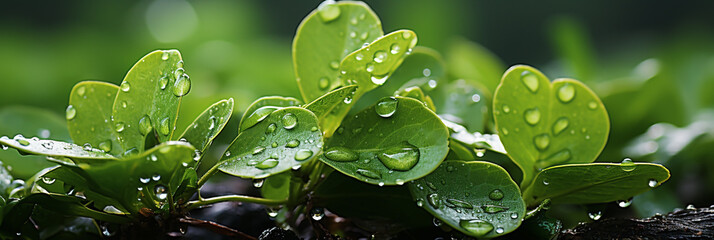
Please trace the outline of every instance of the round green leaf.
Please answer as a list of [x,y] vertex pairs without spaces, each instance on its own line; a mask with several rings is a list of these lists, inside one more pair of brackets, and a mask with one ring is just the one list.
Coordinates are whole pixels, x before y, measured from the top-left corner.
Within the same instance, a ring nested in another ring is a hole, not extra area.
[[364,182],[380,185],[400,185],[404,183],[424,176],[431,172],[442,162],[448,151],[448,131],[439,118],[421,102],[410,98],[397,97],[381,99],[378,103],[343,121],[342,125],[328,142],[326,149],[320,160],[341,172]]
[[260,179],[282,172],[301,165],[307,162],[319,153],[323,143],[322,135],[318,127],[318,121],[315,115],[308,110],[296,107],[286,107],[273,112],[264,120],[240,133],[223,155],[219,169],[224,172],[239,177]]
[[115,130],[115,126],[112,121],[112,109],[119,87],[109,83],[93,81],[86,81],[78,83],[74,86],[70,95],[69,105],[66,110],[67,125],[73,142],[79,145],[89,144],[95,148],[101,149],[114,155],[118,155],[124,152],[123,147],[119,144],[117,132]]
[[626,200],[638,194],[654,188],[668,179],[670,175],[668,170],[660,164],[623,162],[624,163],[600,163],[578,164],[556,166],[545,169],[537,175],[533,184],[524,191],[524,199],[531,205],[536,205],[544,199],[551,199],[552,203],[579,204],[600,203],[621,200]]
[[190,143],[201,153],[205,152],[205,151],[211,143],[214,138],[219,134],[231,117],[234,104],[233,98],[219,101],[209,107],[195,119],[193,123],[188,126],[184,132],[178,139],[184,139]]
[[399,90],[394,93],[396,96],[400,96],[413,98],[418,100],[424,103],[430,110],[435,111],[436,111],[436,108],[431,98],[423,92],[421,88],[417,86],[412,86],[414,87],[410,87],[403,89]]
[[569,163],[588,163],[594,161],[603,148],[609,134],[609,121],[607,113],[599,98],[583,84],[575,80],[569,79],[558,79],[551,83],[540,71],[528,66],[518,65],[510,68],[504,75],[503,79],[496,91],[493,105],[495,122],[501,140],[508,154],[519,166],[523,170],[524,176],[521,186],[526,186],[530,184],[536,171],[550,166]]
[[282,107],[297,106],[301,103],[299,100],[291,97],[271,96],[262,97],[253,102],[246,110],[243,115],[239,124],[241,132],[251,127],[264,119],[272,112]]
[[354,93],[357,87],[355,84],[343,87],[331,91],[303,107],[313,112],[317,117],[320,123],[320,129],[322,129],[325,136],[330,137],[333,131],[324,131],[330,129],[335,129],[340,123],[342,119],[337,117],[339,116],[330,113],[339,111],[339,108],[350,108],[346,106],[351,100]]
[[342,84],[338,79],[340,63],[344,57],[356,50],[361,48],[363,44],[372,42],[383,35],[381,23],[373,11],[363,2],[342,1],[338,2],[326,1],[305,18],[298,27],[293,43],[293,62],[299,88],[305,102],[310,102]]
[[409,188],[417,204],[448,225],[470,236],[481,238],[491,238],[503,235],[518,228],[525,214],[525,203],[521,197],[519,188],[504,169],[493,163],[478,161],[456,161],[450,160],[444,162],[432,173],[409,184]]
[[113,125],[123,148],[128,151],[134,149],[143,152],[146,135],[156,133],[160,142],[168,141],[173,138],[179,106],[182,98],[190,89],[190,81],[188,75],[184,73],[183,64],[180,53],[176,50],[157,50],[146,55],[130,69],[119,88],[113,107]]
[[113,160],[115,160],[115,157],[101,150],[93,148],[80,146],[75,144],[51,140],[44,140],[36,138],[26,138],[21,135],[17,135],[11,139],[12,138],[5,136],[0,137],[0,145],[14,148],[23,153],[48,156],[58,158],[68,158],[79,161]]

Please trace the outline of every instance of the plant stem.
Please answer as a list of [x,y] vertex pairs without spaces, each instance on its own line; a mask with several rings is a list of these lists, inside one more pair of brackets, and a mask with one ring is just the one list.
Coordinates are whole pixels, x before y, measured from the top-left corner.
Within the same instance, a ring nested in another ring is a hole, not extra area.
[[248,196],[238,195],[224,195],[226,196],[221,196],[209,198],[205,198],[201,200],[191,201],[185,204],[185,209],[189,210],[197,208],[203,206],[221,202],[227,202],[231,201],[255,203],[270,206],[274,206],[284,204],[288,201],[286,200],[278,200],[262,198]]
[[212,176],[218,171],[220,164],[218,162],[203,175],[201,177],[198,181],[197,184],[198,188],[199,188]]

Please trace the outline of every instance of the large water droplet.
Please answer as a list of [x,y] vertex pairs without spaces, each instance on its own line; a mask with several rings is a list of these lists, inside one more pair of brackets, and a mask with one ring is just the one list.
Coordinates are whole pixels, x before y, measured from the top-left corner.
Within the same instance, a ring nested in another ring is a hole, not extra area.
[[504,193],[499,189],[495,189],[489,194],[489,198],[492,200],[500,200],[504,197]]
[[265,181],[265,179],[253,179],[252,184],[253,182],[253,186],[257,188],[261,188],[263,185]]
[[569,120],[565,117],[561,117],[553,124],[552,129],[554,135],[556,136],[558,135],[567,128],[569,124]]
[[541,114],[538,108],[533,108],[531,109],[527,109],[524,113],[524,117],[526,122],[530,125],[535,125],[540,121],[541,115]]
[[297,124],[297,118],[292,113],[288,113],[284,115],[281,120],[282,120],[283,127],[286,129],[293,129]]
[[340,7],[333,1],[324,1],[318,8],[318,13],[319,15],[321,20],[326,23],[330,22],[334,20],[340,16]]
[[168,195],[166,187],[162,185],[159,184],[155,186],[155,192],[154,190],[156,197],[160,200],[164,200],[166,199]]
[[168,117],[161,120],[159,128],[159,132],[163,135],[168,135],[170,130],[170,120]]
[[150,133],[151,132],[153,128],[151,124],[151,121],[148,115],[144,115],[139,121],[139,129],[142,135],[146,135]]
[[499,228],[495,228],[497,229],[495,230],[497,234],[502,234],[504,231],[505,230],[501,227],[497,227]]
[[377,85],[381,85],[385,83],[388,78],[389,75],[387,74],[383,75],[372,75],[370,79],[371,79],[372,82]]
[[115,125],[115,131],[119,133],[123,132],[125,128],[125,124],[122,122],[117,122]]
[[288,143],[286,143],[286,147],[290,148],[294,148],[299,146],[300,142],[299,140],[295,139],[288,141]]
[[69,105],[66,109],[66,119],[68,120],[72,120],[76,115],[76,109],[72,106],[74,105]]
[[266,129],[265,133],[268,134],[272,133],[276,130],[277,126],[275,123],[271,123],[271,125],[270,123]]
[[377,103],[375,107],[375,110],[378,115],[384,118],[388,118],[392,116],[396,111],[398,102],[396,98],[392,97],[388,97],[390,98],[384,98]]
[[328,78],[327,77],[323,77],[318,80],[318,86],[320,90],[326,90],[329,86],[330,82]]
[[401,50],[401,48],[398,43],[395,43],[391,45],[390,49],[390,53],[393,54],[398,54]]
[[159,84],[161,90],[167,89],[166,88],[168,85],[169,80],[168,77],[165,76],[161,78],[160,77]]
[[174,84],[173,90],[173,94],[178,97],[181,97],[187,94],[190,90],[191,86],[191,82],[188,75],[184,74],[176,80]]
[[311,150],[305,149],[300,149],[302,150],[298,150],[295,155],[294,158],[296,161],[303,161],[309,158],[313,155],[313,152]]
[[384,51],[376,51],[373,57],[374,62],[379,63],[381,63],[385,61],[388,56],[386,52]]
[[465,201],[460,200],[456,199],[446,199],[447,202],[456,207],[469,209],[473,209],[473,205]]
[[495,213],[501,212],[509,209],[508,207],[495,205],[482,205],[481,208],[482,208],[484,212],[492,214]]
[[44,183],[47,184],[52,184],[56,181],[54,180],[56,179],[47,177],[43,177],[41,178]]
[[98,144],[98,148],[105,152],[110,152],[112,148],[112,144],[110,140],[105,140],[107,141],[103,141]]
[[140,182],[144,184],[146,184],[150,182],[150,178],[148,177],[146,178],[139,178]]
[[81,86],[77,89],[77,93],[80,97],[84,96],[85,92],[86,91],[85,86]]
[[152,180],[154,181],[158,181],[162,178],[161,177],[159,174],[155,174],[152,176]]
[[629,207],[632,203],[632,198],[625,200],[620,200],[616,201],[618,206],[622,208],[624,208]]
[[458,225],[467,231],[477,236],[483,236],[487,234],[494,229],[493,225],[492,224],[479,219],[472,219],[468,220],[461,220]]
[[439,209],[441,202],[441,201],[437,193],[432,193],[427,196],[427,199],[430,205],[435,209]]
[[534,143],[535,145],[538,150],[543,151],[548,148],[550,142],[550,138],[548,134],[539,134],[534,137]]
[[315,207],[310,211],[311,213],[311,218],[315,221],[319,221],[324,217],[325,213],[324,214],[324,209],[319,207]]
[[533,73],[529,71],[523,71],[521,75],[521,79],[523,83],[530,91],[534,93],[538,91],[539,85],[538,77]]
[[568,102],[572,101],[575,95],[575,89],[571,84],[567,83],[566,83],[558,89],[557,96],[560,101],[564,103],[568,103]]
[[409,170],[414,167],[417,163],[419,159],[420,155],[419,151],[417,147],[407,142],[403,142],[395,146],[386,149],[377,155],[378,159],[389,169],[401,171],[405,171]]
[[633,171],[636,167],[635,163],[629,158],[625,158],[620,164],[621,169],[624,171],[628,172]]
[[589,218],[595,221],[599,220],[602,216],[602,212],[600,211],[596,211],[594,212],[589,212],[588,215]]
[[648,186],[651,188],[653,188],[657,186],[658,185],[658,181],[654,179],[650,179],[648,182]]
[[[357,169],[356,172],[361,175],[365,177],[373,179],[377,179],[381,178],[381,175],[378,173],[374,171],[366,169]],[[382,185],[385,183],[381,183]]]
[[125,92],[129,92],[131,88],[131,86],[129,82],[124,81],[124,82],[121,83],[120,87],[121,91]]
[[265,160],[255,165],[256,168],[261,169],[268,169],[273,168],[277,166],[279,162],[277,159],[269,158],[270,159],[265,159]]
[[345,162],[356,161],[359,157],[357,153],[347,148],[341,147],[333,147],[329,149],[324,153],[325,157],[331,160],[341,162]]

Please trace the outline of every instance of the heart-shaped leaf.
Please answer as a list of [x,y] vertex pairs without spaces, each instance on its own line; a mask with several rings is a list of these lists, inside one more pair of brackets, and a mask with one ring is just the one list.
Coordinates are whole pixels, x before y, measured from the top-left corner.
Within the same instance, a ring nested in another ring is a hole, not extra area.
[[[183,134],[177,139],[184,139],[190,143],[201,153],[205,152],[205,151],[212,141],[221,131],[230,118],[232,114],[234,103],[233,98],[219,101],[209,107],[195,119],[193,123],[187,127]],[[195,156],[199,158],[201,156]]]
[[239,177],[259,179],[289,170],[294,167],[301,166],[319,153],[323,144],[323,138],[318,126],[318,121],[315,115],[308,110],[297,107],[286,107],[273,112],[264,120],[240,133],[228,148],[221,159],[220,171]]
[[183,68],[183,61],[180,54],[177,50],[169,50],[163,51],[159,50],[150,53],[142,58],[130,69],[119,88],[113,107],[113,120],[114,129],[124,150],[143,152],[146,135],[156,133],[159,141],[164,142],[171,140],[174,132],[180,104],[182,97],[189,92],[191,83]]
[[305,102],[310,102],[342,84],[338,79],[340,64],[344,57],[363,46],[363,44],[372,42],[383,35],[381,23],[376,15],[366,4],[361,2],[343,1],[338,2],[330,1],[325,1],[302,21],[297,30],[293,43],[293,62],[299,88]]
[[291,97],[271,96],[266,97],[262,97],[253,102],[244,113],[239,125],[240,127],[240,132],[253,126],[259,122],[265,119],[268,115],[274,111],[283,107],[296,106],[300,104],[299,100]]
[[530,184],[536,171],[550,166],[571,163],[588,163],[594,161],[603,148],[609,134],[609,122],[607,113],[599,98],[583,84],[575,80],[569,79],[558,79],[551,83],[540,71],[528,66],[518,65],[510,68],[504,75],[503,79],[494,96],[494,117],[499,136],[509,155],[519,166],[523,170],[524,176],[521,186],[525,187]]
[[481,238],[491,238],[503,235],[518,228],[525,214],[525,203],[521,197],[519,188],[504,169],[493,163],[478,161],[459,161],[449,160],[443,162],[434,172],[409,184],[409,188],[417,204],[448,225],[470,236]]
[[[342,119],[338,119],[336,115],[330,114],[349,102],[350,102],[357,87],[356,85],[351,85],[336,89],[322,96],[303,107],[313,112],[317,117],[320,123],[320,129],[326,130],[327,129],[336,129]],[[322,132],[327,137],[331,136],[332,132]]]
[[69,105],[66,110],[67,125],[73,142],[79,145],[89,144],[94,147],[114,155],[118,155],[124,152],[119,140],[114,124],[111,120],[113,106],[119,87],[109,83],[93,81],[84,81],[75,85],[70,95]]
[[669,178],[669,171],[664,167],[658,164],[644,163],[634,163],[630,161],[623,161],[623,163],[600,163],[578,164],[556,166],[545,169],[537,175],[533,184],[524,191],[524,199],[531,205],[536,205],[544,199],[551,199],[552,203],[579,204],[600,203],[621,200],[627,200],[633,196],[658,186]]
[[74,160],[83,162],[88,161],[94,161],[115,160],[115,157],[100,150],[88,146],[84,147],[75,144],[51,140],[43,140],[36,138],[26,138],[21,135],[17,135],[11,139],[6,136],[0,137],[0,143],[1,145],[14,148],[23,153],[48,156],[58,158],[69,158]]
[[431,172],[442,162],[448,151],[448,131],[439,118],[421,102],[410,98],[397,97],[382,99],[375,105],[360,112],[354,116],[344,120],[342,125],[327,144],[325,153],[319,159],[341,172],[364,182],[381,185],[400,185],[405,182],[420,178]]

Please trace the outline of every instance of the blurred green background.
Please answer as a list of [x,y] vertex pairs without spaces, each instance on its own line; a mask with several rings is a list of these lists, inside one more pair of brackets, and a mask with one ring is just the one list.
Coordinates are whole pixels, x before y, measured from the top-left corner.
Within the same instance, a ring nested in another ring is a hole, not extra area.
[[[550,78],[571,77],[585,82],[603,99],[611,118],[612,128],[609,142],[599,161],[618,162],[624,158],[663,163],[672,171],[673,178],[655,191],[637,197],[633,208],[642,216],[667,212],[684,204],[709,205],[714,199],[710,186],[714,183],[713,165],[714,129],[714,31],[713,1],[494,1],[429,1],[425,0],[399,1],[366,1],[381,18],[385,32],[405,28],[414,30],[419,35],[419,45],[433,48],[442,53],[448,64],[457,65],[468,75],[468,66],[478,70],[479,66],[457,60],[465,56],[489,59],[502,73],[509,65],[528,64],[540,69]],[[0,16],[0,112],[20,104],[45,109],[55,115],[32,114],[57,120],[49,138],[68,140],[61,123],[72,85],[83,80],[101,80],[119,84],[127,71],[138,59],[155,49],[179,49],[183,55],[186,70],[193,82],[191,92],[182,105],[180,125],[185,126],[206,107],[220,99],[231,97],[236,100],[235,119],[256,98],[267,95],[299,96],[292,67],[291,50],[292,38],[299,23],[320,1],[153,0],[145,1],[17,1],[3,3]],[[43,137],[45,128],[17,129],[11,122],[19,120],[8,114],[0,114],[0,134],[13,135],[20,132],[26,135]],[[224,147],[237,133],[237,121],[232,121],[217,142]],[[2,152],[1,158],[10,158],[7,152]],[[464,76],[451,72],[453,78]]]

